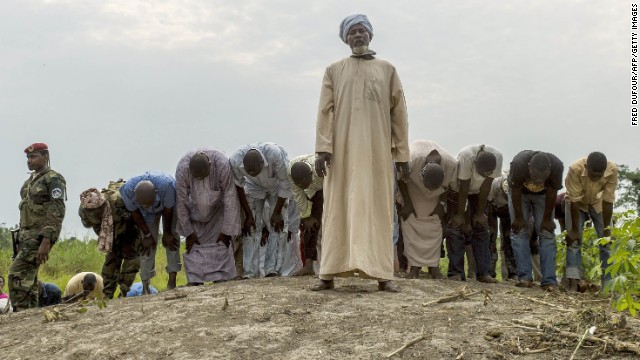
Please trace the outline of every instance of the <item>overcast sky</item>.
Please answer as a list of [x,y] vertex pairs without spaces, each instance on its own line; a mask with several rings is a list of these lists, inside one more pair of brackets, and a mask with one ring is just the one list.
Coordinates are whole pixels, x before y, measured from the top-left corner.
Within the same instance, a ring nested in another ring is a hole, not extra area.
[[433,139],[454,155],[466,144],[488,143],[504,151],[505,167],[519,150],[530,149],[553,152],[567,165],[594,150],[603,151],[611,160],[640,168],[640,129],[630,127],[630,3],[626,1],[342,1],[271,0],[267,1],[188,1],[80,0],[0,1],[0,201],[0,223],[18,224],[19,189],[28,175],[23,149],[32,142],[46,142],[51,148],[52,167],[66,177],[68,188],[67,212],[63,230],[65,235],[86,236],[77,214],[79,192],[90,187],[105,187],[109,180],[132,177],[150,169],[174,173],[178,159],[192,147],[215,146],[229,154],[242,145],[262,140],[283,144],[291,157],[314,151],[316,111],[324,67],[350,54],[338,36],[338,24],[348,14],[360,12],[368,15],[375,29],[371,47],[396,66],[404,87],[409,115],[410,139]]

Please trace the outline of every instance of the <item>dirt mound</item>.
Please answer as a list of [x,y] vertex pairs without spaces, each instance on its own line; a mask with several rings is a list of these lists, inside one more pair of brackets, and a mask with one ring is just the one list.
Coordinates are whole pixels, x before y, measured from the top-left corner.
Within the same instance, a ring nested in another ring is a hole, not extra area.
[[[608,302],[589,295],[544,294],[540,289],[521,289],[509,284],[482,284],[472,281],[463,283],[446,280],[397,280],[403,291],[398,294],[379,292],[375,281],[353,278],[336,280],[336,290],[317,293],[307,290],[317,279],[309,277],[236,281],[201,287],[180,288],[153,296],[112,300],[105,309],[87,304],[88,311],[81,313],[76,306],[59,311],[62,319],[46,323],[42,308],[0,317],[3,359],[37,359],[46,357],[60,359],[376,359],[382,359],[412,340],[417,341],[391,358],[440,359],[493,359],[518,357],[524,359],[569,359],[587,327],[596,326],[595,334],[583,342],[575,359],[600,358],[636,358],[640,336],[640,321],[610,313]],[[457,299],[450,302],[433,303],[442,298]]]

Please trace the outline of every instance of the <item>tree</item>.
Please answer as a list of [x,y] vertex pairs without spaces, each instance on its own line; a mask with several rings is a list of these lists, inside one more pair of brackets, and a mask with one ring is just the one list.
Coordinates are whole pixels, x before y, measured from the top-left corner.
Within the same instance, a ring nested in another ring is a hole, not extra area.
[[12,248],[12,243],[10,229],[6,227],[6,224],[2,223],[0,225],[0,250],[3,249],[7,249],[11,250]]
[[621,163],[618,167],[618,190],[620,194],[616,202],[616,206],[630,208],[636,210],[636,213],[640,213],[640,169],[630,170],[628,166]]

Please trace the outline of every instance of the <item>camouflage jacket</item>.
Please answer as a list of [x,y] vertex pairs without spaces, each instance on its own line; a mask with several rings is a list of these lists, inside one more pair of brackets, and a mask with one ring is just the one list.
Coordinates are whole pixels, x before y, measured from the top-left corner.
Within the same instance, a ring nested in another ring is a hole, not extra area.
[[[119,188],[126,182],[122,181],[111,181],[107,188],[103,188],[101,192],[109,203],[113,220],[114,238],[115,239],[127,232],[127,226],[138,228],[133,221],[129,221],[131,218],[131,213],[127,209],[120,195]],[[97,235],[100,233],[102,221],[102,207],[98,209],[86,209],[80,206],[78,212],[84,227],[88,228],[91,227]]]
[[48,169],[38,174],[33,174],[23,185],[20,192],[22,200],[19,205],[20,213],[21,238],[23,236],[39,239],[42,237],[48,237],[53,245],[58,239],[65,213],[66,182],[63,176],[50,169]]

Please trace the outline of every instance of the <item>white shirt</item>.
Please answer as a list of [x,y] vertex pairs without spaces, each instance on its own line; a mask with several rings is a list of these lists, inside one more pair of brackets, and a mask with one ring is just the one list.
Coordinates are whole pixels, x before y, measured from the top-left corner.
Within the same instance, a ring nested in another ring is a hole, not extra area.
[[458,180],[471,180],[468,194],[478,194],[481,186],[485,179],[485,178],[476,171],[475,161],[476,157],[482,146],[484,146],[484,150],[495,155],[496,159],[496,167],[492,173],[488,176],[494,179],[500,176],[502,171],[502,153],[497,149],[488,145],[470,145],[463,148],[459,153],[457,157],[458,163]]
[[[264,199],[267,195],[276,196],[287,199],[292,196],[291,184],[290,184],[287,171],[289,163],[288,157],[286,151],[279,145],[272,143],[265,142],[246,145],[234,152],[230,158],[230,162],[234,177],[235,184],[240,187],[244,187],[245,193],[248,196],[257,199]],[[263,167],[260,173],[255,177],[248,174],[244,167],[243,161],[244,157],[248,151],[253,149],[257,150],[261,154],[263,161]]]

